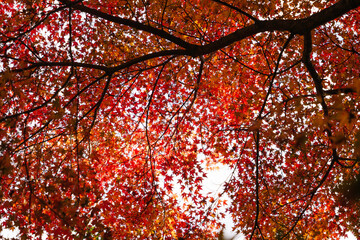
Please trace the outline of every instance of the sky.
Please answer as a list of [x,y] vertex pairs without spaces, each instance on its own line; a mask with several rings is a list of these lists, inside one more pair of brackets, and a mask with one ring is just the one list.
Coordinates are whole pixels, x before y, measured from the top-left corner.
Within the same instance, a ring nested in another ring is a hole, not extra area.
[[[204,180],[204,190],[214,192],[214,195],[220,191],[223,184],[230,176],[232,171],[231,170],[228,166],[223,166],[211,171],[208,171],[207,177],[208,178]],[[230,216],[225,212],[226,216],[224,221],[225,221],[226,228],[224,232],[225,236],[225,237],[230,238],[236,235],[236,233],[232,231],[233,222]],[[355,236],[350,232],[348,232],[348,237],[344,237],[339,240],[357,240]],[[236,240],[243,240],[245,239],[243,235],[238,235],[233,239]]]
[[[227,166],[222,166],[217,169],[209,171],[208,172],[208,176],[204,181],[204,191],[209,192],[213,192],[215,197],[219,191],[220,192],[221,192],[223,184],[228,180],[231,174],[232,170]],[[235,233],[232,230],[233,222],[230,216],[225,212],[226,216],[224,220],[225,226],[226,224],[225,235],[227,237],[233,237]],[[0,234],[1,236],[6,237],[16,237],[17,231],[7,230],[3,230]],[[341,238],[341,240],[356,240],[356,238],[350,233],[349,233],[347,238]],[[239,235],[233,240],[241,240],[245,239],[243,235]]]
[[[228,166],[223,165],[213,169],[207,171],[207,178],[203,182],[203,186],[204,192],[209,192],[213,193],[213,196],[217,196],[217,193],[221,192],[223,184],[230,178],[232,171]],[[228,215],[224,210],[225,216],[224,222],[226,227],[224,233],[225,238],[231,238],[237,236],[232,240],[245,240],[245,236],[240,234],[236,235],[236,233],[232,231],[233,222],[229,214]],[[12,238],[16,238],[18,231],[7,230],[3,230],[0,234],[0,238],[3,237]],[[349,232],[348,237],[344,237],[339,240],[356,240],[356,238],[353,234]],[[230,203],[230,199],[226,196],[223,196],[229,201]],[[180,191],[180,186],[177,190]]]

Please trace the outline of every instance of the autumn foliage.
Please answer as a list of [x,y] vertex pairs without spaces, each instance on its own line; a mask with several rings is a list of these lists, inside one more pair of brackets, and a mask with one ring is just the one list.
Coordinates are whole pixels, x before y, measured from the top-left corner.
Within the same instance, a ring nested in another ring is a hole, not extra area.
[[[140,0],[1,0],[0,5],[0,219],[3,229],[18,229],[21,239],[40,239],[42,235],[50,239],[216,239],[223,226],[223,207],[234,218],[234,231],[241,232],[249,239],[338,239],[350,230],[359,237],[360,211],[360,114],[360,0],[263,0]],[[202,189],[209,168],[228,166],[233,171],[218,193],[209,193]]]

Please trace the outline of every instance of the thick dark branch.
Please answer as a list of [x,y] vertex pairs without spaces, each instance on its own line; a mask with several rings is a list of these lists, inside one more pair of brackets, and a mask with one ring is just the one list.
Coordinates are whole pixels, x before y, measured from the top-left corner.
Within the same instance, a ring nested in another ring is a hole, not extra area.
[[345,161],[349,161],[360,162],[360,157],[356,158],[347,158],[339,157],[338,160]]
[[325,24],[326,23],[331,21],[344,15],[350,11],[359,7],[360,5],[360,1],[358,0],[341,0],[336,3],[328,8],[325,9],[319,12],[314,14],[309,17],[304,19],[305,21],[304,20],[305,25],[303,29],[304,29],[306,33],[306,29],[313,29]]
[[[124,25],[153,34],[176,44],[179,46],[188,50],[188,52],[184,54],[196,57],[214,52],[219,50],[238,41],[239,41],[262,32],[273,31],[286,31],[295,34],[303,35],[309,32],[313,29],[335,19],[360,6],[360,0],[341,0],[330,7],[310,16],[306,18],[294,20],[276,20],[256,21],[255,24],[242,28],[218,40],[202,46],[192,44],[172,35],[165,31],[151,26],[145,25],[139,22],[115,16],[81,5],[72,5],[72,8],[110,21],[116,23]],[[65,0],[61,0],[62,3],[71,4],[71,1]]]
[[322,85],[322,80],[318,74],[314,66],[311,61],[310,56],[312,49],[312,43],[311,34],[310,32],[304,35],[304,45],[303,58],[303,62],[313,80],[316,89],[317,95],[320,99],[320,103],[323,109],[324,113],[324,114],[327,118],[328,115],[328,108],[325,102],[324,93],[324,91]]
[[231,44],[246,38],[257,34],[262,32],[271,31],[285,31],[289,32],[293,34],[298,34],[303,35],[309,32],[313,29],[333,20],[356,8],[360,6],[360,0],[341,0],[330,7],[319,12],[309,17],[301,19],[295,20],[273,20],[259,21],[254,24],[240,29],[218,40],[198,48],[198,55],[207,54],[211,53]]
[[298,34],[303,35],[316,28],[339,17],[340,17],[352,10],[360,6],[360,0],[341,0],[333,5],[323,10],[308,17],[302,19],[290,20],[276,20],[262,21],[266,25],[269,30],[266,31],[277,30],[289,31],[294,34]]
[[61,0],[59,1],[63,3],[72,6],[72,8],[106,20],[119,24],[125,25],[135,29],[141,30],[158,36],[176,44],[181,47],[188,49],[192,48],[193,45],[188,43],[180,38],[177,37],[172,35],[165,31],[148,25],[143,24],[137,21],[132,20],[116,16],[111,15],[89,7],[83,5],[75,4],[71,5],[71,1],[67,0]]
[[[315,85],[317,95],[320,99],[320,103],[323,109],[325,118],[329,117],[329,112],[328,107],[325,101],[325,93],[323,89],[322,82],[322,80],[318,74],[314,66],[311,61],[310,56],[312,49],[312,45],[311,34],[310,32],[304,35],[304,43],[303,62],[304,64],[311,76]],[[333,143],[333,140],[331,139],[332,135],[331,128],[332,128],[329,122],[327,123],[328,127],[325,131],[327,132],[328,136],[330,139],[331,143]],[[338,158],[337,151],[335,147],[332,147],[333,155],[333,162],[338,162]]]
[[327,95],[334,95],[342,93],[346,94],[351,93],[356,93],[356,90],[352,88],[340,88],[338,89],[324,90],[324,93]]

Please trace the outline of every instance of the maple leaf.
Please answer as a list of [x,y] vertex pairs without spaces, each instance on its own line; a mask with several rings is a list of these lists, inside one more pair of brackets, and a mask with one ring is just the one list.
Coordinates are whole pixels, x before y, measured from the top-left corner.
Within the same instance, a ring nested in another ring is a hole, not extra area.
[[[236,232],[241,232],[249,239],[338,239],[349,230],[360,236],[357,227],[360,210],[357,197],[349,197],[358,184],[359,166],[359,135],[360,17],[358,0],[304,1],[288,1],[168,0],[144,1],[7,0],[0,3],[0,215],[5,229],[19,228],[19,238],[29,239],[44,235],[56,239],[224,239],[222,229],[224,214],[218,210],[223,207],[233,218]],[[208,170],[223,165],[233,169],[220,192],[205,194],[203,183]],[[229,200],[220,199],[224,194]]]

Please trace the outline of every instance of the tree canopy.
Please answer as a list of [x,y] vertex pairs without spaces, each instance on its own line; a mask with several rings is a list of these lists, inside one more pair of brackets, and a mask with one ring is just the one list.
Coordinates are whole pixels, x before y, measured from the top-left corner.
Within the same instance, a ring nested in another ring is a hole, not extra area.
[[[22,239],[40,239],[44,234],[50,239],[202,239],[223,238],[217,234],[223,226],[223,213],[217,210],[223,206],[233,218],[235,231],[242,232],[249,239],[337,239],[350,230],[359,238],[360,210],[360,114],[360,25],[359,0],[266,0],[262,1],[238,0],[1,0],[0,7],[0,217],[4,229],[18,228]],[[231,168],[232,172],[221,191],[214,196],[201,189],[208,170],[219,165]],[[226,194],[232,200],[227,202],[221,198]]]

